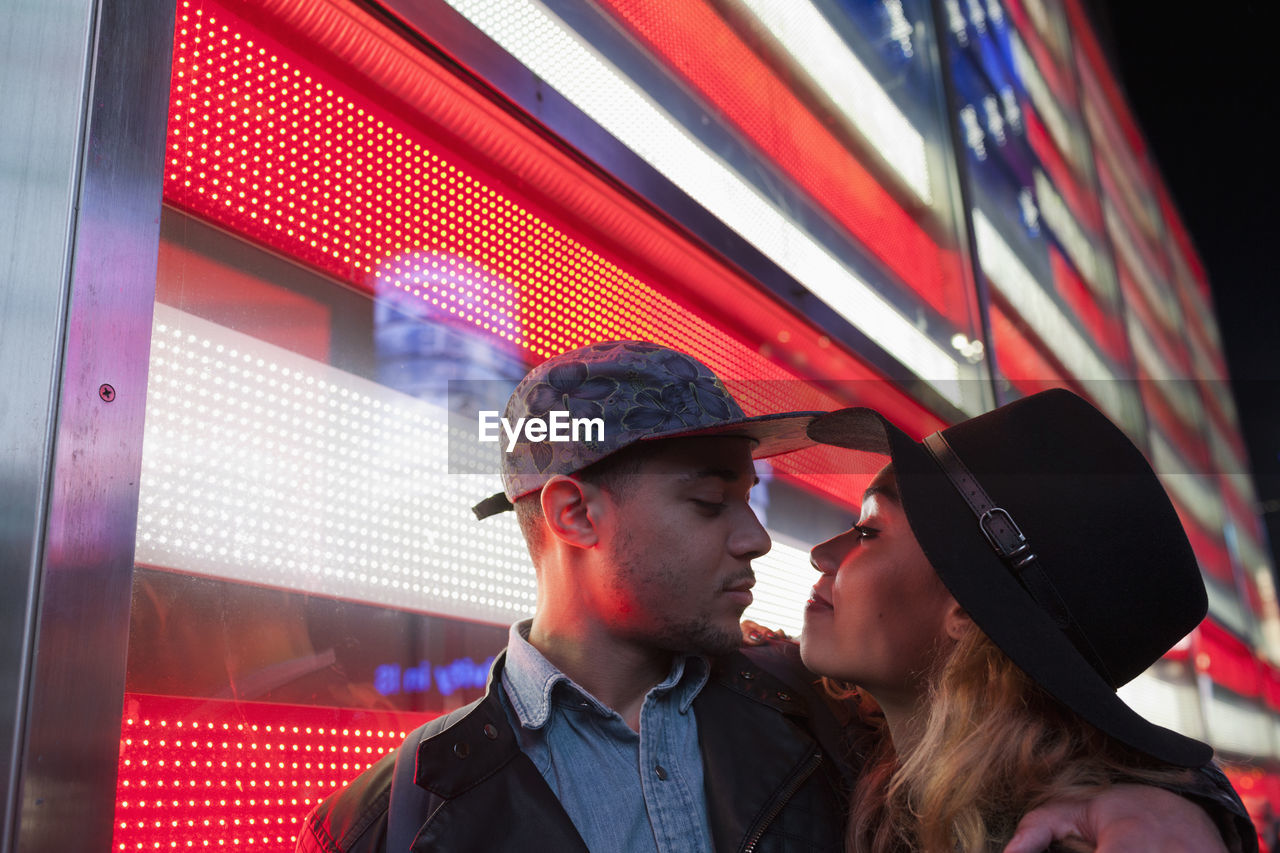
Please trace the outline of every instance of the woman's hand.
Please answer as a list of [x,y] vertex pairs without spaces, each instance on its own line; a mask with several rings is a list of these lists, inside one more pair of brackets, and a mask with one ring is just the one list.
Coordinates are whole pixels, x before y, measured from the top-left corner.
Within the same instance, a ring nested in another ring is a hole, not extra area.
[[771,629],[753,621],[743,619],[740,625],[744,644],[754,646],[763,645],[772,640],[790,640],[787,634],[780,630]]
[[1117,785],[1088,800],[1051,802],[1034,810],[1023,817],[1014,836],[1005,848],[1005,853],[1042,853],[1054,839],[1082,840],[1093,845],[1082,848],[1100,853],[1228,853],[1217,828],[1202,807],[1176,794],[1151,785]]

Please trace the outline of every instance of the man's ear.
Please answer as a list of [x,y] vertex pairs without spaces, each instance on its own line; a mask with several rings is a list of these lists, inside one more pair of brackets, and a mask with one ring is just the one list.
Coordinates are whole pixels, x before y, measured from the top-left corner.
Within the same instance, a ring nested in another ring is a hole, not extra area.
[[600,534],[597,528],[597,506],[601,491],[591,484],[581,482],[566,475],[554,475],[543,487],[540,494],[541,505],[546,523],[552,535],[569,545],[582,548],[591,548],[599,542]]
[[948,637],[954,640],[959,640],[972,629],[974,623],[965,610],[952,598],[947,607],[944,617],[944,629]]

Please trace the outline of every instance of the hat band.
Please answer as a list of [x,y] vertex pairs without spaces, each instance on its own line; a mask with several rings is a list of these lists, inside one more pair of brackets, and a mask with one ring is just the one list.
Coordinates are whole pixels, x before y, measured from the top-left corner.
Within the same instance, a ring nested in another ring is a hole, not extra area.
[[977,518],[979,528],[999,558],[1004,562],[1021,586],[1069,639],[1114,690],[1118,685],[1045,571],[1041,561],[1008,511],[994,503],[940,431],[924,437],[923,444]]

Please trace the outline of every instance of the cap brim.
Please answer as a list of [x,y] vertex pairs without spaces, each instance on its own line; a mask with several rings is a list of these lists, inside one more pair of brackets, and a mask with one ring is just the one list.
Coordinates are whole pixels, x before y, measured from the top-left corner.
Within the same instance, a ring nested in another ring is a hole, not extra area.
[[643,436],[640,441],[705,436],[740,436],[752,439],[756,442],[752,450],[752,457],[759,459],[786,453],[821,443],[807,435],[809,426],[827,413],[818,411],[779,413],[745,418],[718,424],[713,427]]
[[1155,758],[1184,767],[1200,766],[1212,758],[1212,749],[1204,743],[1148,721],[1127,706],[1024,589],[982,535],[971,510],[924,447],[872,409],[852,408],[835,411],[814,421],[808,435],[820,443],[888,456],[893,462],[903,508],[919,544],[945,586],[974,621],[1013,662],[1058,701],[1112,737]]

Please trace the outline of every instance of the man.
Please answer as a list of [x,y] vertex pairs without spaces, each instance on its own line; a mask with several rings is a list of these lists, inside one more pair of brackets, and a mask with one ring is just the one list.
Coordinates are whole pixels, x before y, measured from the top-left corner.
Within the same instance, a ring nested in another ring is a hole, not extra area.
[[[502,460],[504,491],[476,507],[480,517],[514,506],[537,573],[538,600],[534,619],[512,626],[509,647],[495,662],[486,697],[415,731],[397,758],[389,756],[318,807],[307,821],[297,849],[310,851],[453,850],[658,851],[843,849],[844,791],[854,770],[843,760],[841,712],[808,686],[811,679],[786,668],[778,647],[740,651],[739,618],[751,599],[751,560],[767,552],[771,542],[747,502],[755,477],[751,460],[809,445],[805,427],[818,413],[799,412],[748,418],[707,366],[683,354],[647,343],[611,341],[558,356],[532,370],[515,390],[504,414],[509,424],[561,410],[574,418],[603,420],[604,433],[568,443],[523,439]],[[1032,821],[1010,849],[1034,851],[1071,831],[1096,835],[1104,850],[1224,850],[1205,811],[1165,791],[1138,788],[1083,804],[1061,804]]]

